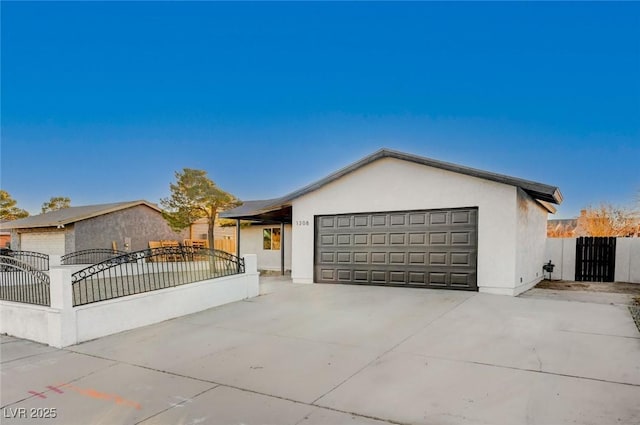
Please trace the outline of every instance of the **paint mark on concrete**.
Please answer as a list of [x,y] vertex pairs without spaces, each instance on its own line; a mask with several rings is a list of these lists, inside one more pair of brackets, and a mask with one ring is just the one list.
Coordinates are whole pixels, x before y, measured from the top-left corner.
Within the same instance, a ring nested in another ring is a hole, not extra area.
[[65,393],[63,391],[58,388],[54,386],[47,386],[47,388],[59,394]]
[[32,390],[27,392],[29,393],[36,396],[40,398],[48,398],[43,394]]
[[128,400],[116,394],[111,394],[99,391],[95,389],[89,388],[83,388],[75,386],[71,384],[62,384],[57,386],[58,388],[63,387],[75,392],[83,396],[90,398],[99,400],[112,401],[116,403],[117,405],[121,405],[136,408],[134,409],[141,410],[141,405],[137,402]]

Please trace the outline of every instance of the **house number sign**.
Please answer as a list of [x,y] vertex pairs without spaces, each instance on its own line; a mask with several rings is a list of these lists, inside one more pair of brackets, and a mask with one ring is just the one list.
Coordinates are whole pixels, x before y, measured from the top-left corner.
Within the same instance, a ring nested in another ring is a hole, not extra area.
[[295,223],[298,226],[309,226],[310,224],[308,220],[296,220]]

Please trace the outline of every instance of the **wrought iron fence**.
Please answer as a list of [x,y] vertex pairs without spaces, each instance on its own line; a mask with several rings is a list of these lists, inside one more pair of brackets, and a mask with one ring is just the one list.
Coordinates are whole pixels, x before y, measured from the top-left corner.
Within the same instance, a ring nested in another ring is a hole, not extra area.
[[148,249],[120,255],[95,264],[77,272],[72,275],[73,305],[77,306],[186,284],[226,276],[243,273],[245,272],[244,260],[223,251],[179,246]]
[[23,263],[27,264],[33,268],[40,271],[49,271],[49,255],[37,252],[27,251],[16,251],[9,249],[2,249],[0,252],[1,256],[11,257]]
[[4,255],[0,255],[0,299],[2,300],[32,304],[50,306],[50,280],[48,275],[26,263],[12,257]]
[[110,259],[114,257],[127,254],[127,252],[110,249],[88,249],[74,252],[65,255],[61,257],[61,264],[64,265],[92,264],[96,264]]

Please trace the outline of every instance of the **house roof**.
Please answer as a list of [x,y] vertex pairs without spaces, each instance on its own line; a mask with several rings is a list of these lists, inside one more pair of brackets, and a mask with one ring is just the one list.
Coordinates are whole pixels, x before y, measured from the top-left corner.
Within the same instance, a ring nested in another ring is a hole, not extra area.
[[220,213],[220,218],[226,218],[250,220],[255,220],[256,216],[260,216],[260,221],[267,222],[291,222],[292,216],[291,206],[281,202],[282,197],[277,199],[246,201],[240,206]]
[[387,149],[380,149],[372,154],[319,180],[280,198],[260,201],[247,201],[241,206],[221,213],[222,218],[244,218],[279,209],[289,205],[291,201],[319,189],[328,184],[377,160],[385,158],[393,158],[449,171],[496,182],[518,187],[530,195],[534,199],[548,203],[559,204],[564,200],[558,187],[518,178],[477,169],[415,155]]
[[547,225],[550,226],[555,226],[559,225],[566,226],[576,227],[578,223],[578,219],[576,218],[572,218],[574,219],[550,219],[547,221]]
[[140,205],[145,205],[159,212],[163,211],[156,205],[144,200],[138,200],[125,202],[71,207],[53,211],[17,220],[0,223],[0,229],[7,229],[32,228],[53,227],[62,226],[117,211]]

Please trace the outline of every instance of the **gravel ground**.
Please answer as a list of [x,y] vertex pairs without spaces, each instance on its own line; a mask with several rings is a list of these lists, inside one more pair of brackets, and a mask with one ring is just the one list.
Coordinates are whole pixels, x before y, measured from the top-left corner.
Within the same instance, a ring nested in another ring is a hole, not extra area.
[[636,296],[640,296],[640,284],[636,283],[610,282],[581,282],[558,280],[542,280],[535,288],[560,290],[577,291],[600,292],[616,293],[627,294]]
[[639,331],[640,331],[640,297],[635,297],[634,300],[634,305],[630,305],[629,308],[630,312]]

